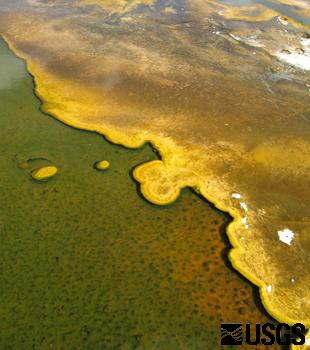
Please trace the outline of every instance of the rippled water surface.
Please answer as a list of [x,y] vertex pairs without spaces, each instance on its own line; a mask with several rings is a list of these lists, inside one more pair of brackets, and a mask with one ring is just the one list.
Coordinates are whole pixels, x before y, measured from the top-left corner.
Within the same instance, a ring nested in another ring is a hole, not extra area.
[[1,0],[0,5],[0,31],[12,50],[27,61],[28,67],[36,82],[36,92],[42,101],[44,111],[74,127],[101,133],[113,142],[132,148],[140,147],[148,140],[159,152],[162,158],[135,167],[133,175],[141,184],[141,190],[146,199],[160,205],[172,203],[179,195],[182,188],[189,186],[234,218],[228,229],[228,236],[233,247],[230,253],[230,260],[235,268],[260,288],[260,294],[265,307],[276,320],[292,323],[300,321],[309,326],[310,304],[309,284],[310,214],[309,170],[310,166],[310,134],[309,81],[310,57],[309,2],[304,0],[252,1],[212,1],[204,0],[182,1],[129,1],[61,0],[57,1],[17,0],[8,2]]

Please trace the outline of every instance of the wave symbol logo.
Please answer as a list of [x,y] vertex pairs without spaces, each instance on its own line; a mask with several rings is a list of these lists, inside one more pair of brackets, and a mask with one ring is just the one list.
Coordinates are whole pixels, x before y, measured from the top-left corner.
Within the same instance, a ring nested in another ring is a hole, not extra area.
[[221,324],[221,345],[241,345],[242,343],[242,324]]

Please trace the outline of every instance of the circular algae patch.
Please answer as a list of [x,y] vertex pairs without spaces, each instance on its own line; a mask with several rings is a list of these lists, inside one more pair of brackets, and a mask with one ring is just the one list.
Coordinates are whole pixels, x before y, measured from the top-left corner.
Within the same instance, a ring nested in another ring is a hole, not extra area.
[[31,174],[32,178],[38,181],[44,181],[52,177],[57,174],[58,169],[54,166],[47,166],[34,170]]
[[101,160],[103,161],[99,161],[95,163],[95,168],[98,170],[105,170],[109,168],[110,167],[110,163],[106,160]]

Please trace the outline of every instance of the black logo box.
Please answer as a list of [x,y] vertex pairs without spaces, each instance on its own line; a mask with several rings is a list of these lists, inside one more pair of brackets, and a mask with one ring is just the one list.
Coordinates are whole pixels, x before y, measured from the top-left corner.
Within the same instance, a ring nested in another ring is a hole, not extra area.
[[221,326],[221,345],[242,345],[242,324],[238,323],[222,323]]

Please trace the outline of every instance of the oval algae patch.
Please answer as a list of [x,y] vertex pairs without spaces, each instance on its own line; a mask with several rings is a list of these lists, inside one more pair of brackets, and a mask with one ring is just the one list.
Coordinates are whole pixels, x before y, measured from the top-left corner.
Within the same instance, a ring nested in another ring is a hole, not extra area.
[[106,160],[101,160],[103,161],[97,161],[99,162],[95,163],[95,168],[98,170],[105,170],[109,168],[110,167],[110,163]]
[[54,166],[47,166],[34,170],[31,174],[32,178],[38,181],[44,181],[52,177],[57,173],[58,169]]

